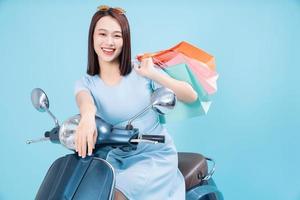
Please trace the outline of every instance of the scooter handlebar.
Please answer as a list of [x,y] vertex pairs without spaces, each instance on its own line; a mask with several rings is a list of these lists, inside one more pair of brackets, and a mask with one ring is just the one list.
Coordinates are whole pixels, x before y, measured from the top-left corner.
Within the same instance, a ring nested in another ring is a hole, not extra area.
[[142,134],[141,139],[148,140],[160,143],[165,143],[165,136],[163,135],[143,135]]

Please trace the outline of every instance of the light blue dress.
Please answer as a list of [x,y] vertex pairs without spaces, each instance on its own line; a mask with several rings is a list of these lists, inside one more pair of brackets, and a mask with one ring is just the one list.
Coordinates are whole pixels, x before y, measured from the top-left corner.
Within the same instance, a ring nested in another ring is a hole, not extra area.
[[[109,152],[107,160],[111,163],[115,170],[116,174],[116,188],[122,192],[129,200],[180,200],[185,199],[185,186],[184,179],[178,168],[178,161],[177,152],[173,142],[165,127],[159,123],[159,118],[157,113],[152,110],[150,110],[131,124],[135,127],[139,129],[140,133],[145,134],[160,134],[165,135],[167,141],[163,144],[139,144],[137,150],[129,152],[124,152],[119,149],[115,149]],[[105,84],[101,78],[97,75],[92,76],[86,75],[75,83],[75,94],[82,90],[89,91],[93,98],[97,109],[97,115],[106,121],[116,126],[125,126],[128,120],[143,109],[150,104],[150,97],[153,90],[162,86],[146,78],[141,76],[133,69],[129,75],[122,77],[121,81],[116,86],[109,86]]]

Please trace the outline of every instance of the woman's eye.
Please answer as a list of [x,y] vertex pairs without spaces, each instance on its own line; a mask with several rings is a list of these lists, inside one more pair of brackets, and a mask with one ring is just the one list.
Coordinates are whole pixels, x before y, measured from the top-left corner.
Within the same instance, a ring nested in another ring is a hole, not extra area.
[[104,33],[99,33],[100,36],[106,36],[106,34]]
[[116,35],[113,37],[117,38],[121,38],[123,36],[120,35]]

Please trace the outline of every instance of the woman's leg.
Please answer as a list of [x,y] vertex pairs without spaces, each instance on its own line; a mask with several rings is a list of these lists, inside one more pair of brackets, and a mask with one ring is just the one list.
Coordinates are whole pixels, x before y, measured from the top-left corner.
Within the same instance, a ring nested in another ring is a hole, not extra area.
[[124,194],[120,191],[116,189],[115,188],[114,200],[127,200],[127,199]]

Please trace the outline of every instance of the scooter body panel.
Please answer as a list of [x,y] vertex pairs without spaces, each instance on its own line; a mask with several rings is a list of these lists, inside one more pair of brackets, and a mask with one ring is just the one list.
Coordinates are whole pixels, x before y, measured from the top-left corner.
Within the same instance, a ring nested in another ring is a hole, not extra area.
[[69,155],[65,156],[58,159],[52,164],[48,171],[46,176],[43,181],[36,196],[35,200],[58,199],[56,200],[65,199],[81,200],[86,199],[96,200],[105,199],[109,200],[113,198],[113,191],[115,184],[115,176],[113,168],[108,162],[100,158],[94,157],[88,157],[84,159],[80,158],[74,154]]
[[223,196],[221,192],[218,189],[213,179],[211,177],[209,180],[205,181],[203,181],[198,185],[186,191],[186,200],[223,200]]

